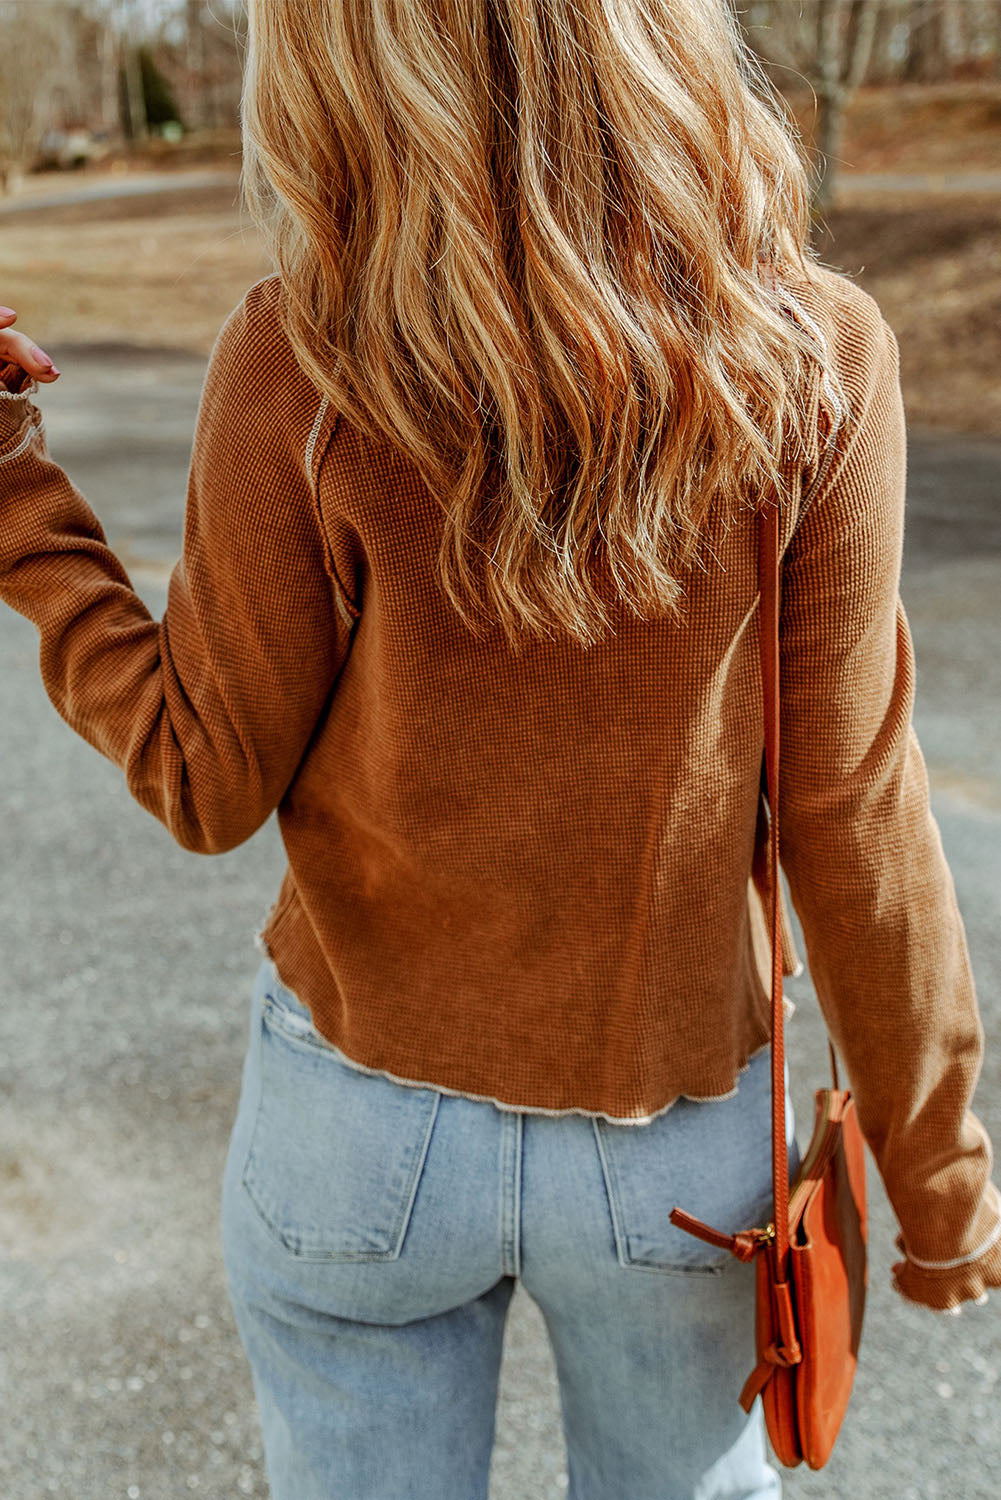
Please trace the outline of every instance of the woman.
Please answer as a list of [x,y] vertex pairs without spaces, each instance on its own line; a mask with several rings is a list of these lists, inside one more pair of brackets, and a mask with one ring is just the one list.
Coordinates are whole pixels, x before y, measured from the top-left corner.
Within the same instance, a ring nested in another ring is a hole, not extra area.
[[[781,513],[783,857],[820,1004],[901,1231],[892,1282],[907,1300],[947,1313],[1001,1285],[1001,1206],[988,1135],[969,1107],[985,1045],[963,928],[912,724],[915,661],[900,592],[906,440],[895,338],[872,298],[808,250],[808,168],[722,0],[623,0],[612,10],[585,0],[405,0],[391,9],[331,0],[254,0],[243,104],[245,196],[269,238],[278,271],[250,288],[218,334],[202,391],[188,487],[183,550],[160,622],[151,619],[91,509],[48,453],[34,391],[59,371],[3,316],[1,595],[39,627],[45,689],[72,728],[124,769],[129,790],[188,850],[218,854],[246,840],[276,808],[289,866],[262,931],[243,1084],[222,1191],[223,1250],[235,1314],[253,1373],[275,1499],[486,1496],[504,1316],[517,1279],[542,1308],[556,1354],[573,1500],[777,1496],[758,1403],[746,1417],[736,1397],[753,1361],[753,1269],[670,1224],[674,1203],[724,1228],[764,1222],[771,1204],[769,960],[758,881],[762,741],[757,629],[756,507],[776,496]],[[791,1173],[800,1161],[788,1096]]]

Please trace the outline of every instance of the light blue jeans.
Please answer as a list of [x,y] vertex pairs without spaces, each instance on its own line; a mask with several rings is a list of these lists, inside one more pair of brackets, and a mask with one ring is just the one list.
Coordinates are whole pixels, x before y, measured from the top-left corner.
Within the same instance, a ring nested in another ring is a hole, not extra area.
[[[544,1315],[556,1360],[571,1500],[770,1500],[781,1495],[780,1475],[768,1461],[760,1399],[747,1416],[737,1398],[754,1363],[754,1267],[677,1229],[668,1218],[675,1203],[727,1232],[771,1218],[770,1049],[752,1058],[734,1097],[705,1103],[683,1099],[646,1125],[620,1125],[581,1115],[547,1116],[498,1109],[493,1103],[397,1082],[347,1066],[312,1028],[308,1012],[263,959],[252,990],[250,1039],[222,1189],[222,1246],[231,1302],[253,1379],[273,1500],[486,1500],[505,1318],[517,1279]],[[787,1077],[790,1176],[800,1165]]]

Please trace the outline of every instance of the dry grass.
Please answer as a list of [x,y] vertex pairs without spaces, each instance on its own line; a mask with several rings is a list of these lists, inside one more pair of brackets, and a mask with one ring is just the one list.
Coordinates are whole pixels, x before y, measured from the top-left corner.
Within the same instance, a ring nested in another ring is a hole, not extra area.
[[255,229],[236,211],[236,178],[233,187],[192,188],[48,209],[33,209],[0,218],[0,301],[18,309],[19,323],[58,361],[59,342],[115,342],[188,349],[207,354],[222,321],[249,285],[271,271]]

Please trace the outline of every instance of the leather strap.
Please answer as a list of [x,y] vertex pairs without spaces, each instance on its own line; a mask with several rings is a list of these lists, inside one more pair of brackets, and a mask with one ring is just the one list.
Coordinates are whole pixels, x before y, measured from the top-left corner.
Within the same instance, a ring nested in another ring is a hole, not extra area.
[[758,511],[760,640],[767,795],[769,811],[769,874],[771,951],[772,1049],[772,1123],[775,1254],[777,1269],[782,1274],[788,1251],[788,1201],[789,1189],[786,1129],[782,934],[779,913],[778,817],[779,813],[779,716],[778,693],[779,651],[778,553],[779,549],[779,510],[776,504],[767,504]]
[[[788,1209],[789,1187],[785,1093],[785,1070],[782,939],[779,900],[779,767],[780,763],[779,706],[779,617],[780,613],[779,536],[780,511],[777,505],[769,502],[758,510],[758,549],[760,609],[759,628],[763,698],[765,764],[769,818],[769,884],[770,888],[772,1063],[772,1126],[775,1266],[778,1277],[784,1279],[788,1248]],[[839,1088],[837,1061],[833,1044],[828,1036],[834,1090]]]
[[[758,509],[759,631],[764,731],[764,761],[762,783],[768,810],[767,884],[769,889],[771,957],[772,1153],[774,1223],[726,1235],[675,1205],[669,1217],[672,1223],[714,1245],[724,1246],[741,1260],[749,1260],[764,1247],[771,1260],[770,1282],[782,1328],[782,1347],[765,1356],[767,1362],[795,1362],[800,1356],[791,1318],[791,1304],[786,1304],[789,1239],[789,1184],[786,1111],[781,896],[779,856],[779,810],[780,516],[778,503],[766,503]],[[834,1091],[840,1091],[836,1053],[829,1034],[828,1041]],[[767,268],[775,289],[779,285],[773,268]]]

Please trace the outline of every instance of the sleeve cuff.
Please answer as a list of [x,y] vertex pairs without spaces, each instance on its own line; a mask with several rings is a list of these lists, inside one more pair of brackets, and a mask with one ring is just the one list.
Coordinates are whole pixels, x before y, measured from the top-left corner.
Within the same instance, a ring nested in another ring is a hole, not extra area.
[[990,1289],[1001,1289],[1001,1193],[992,1182],[988,1184],[990,1200],[998,1217],[986,1234],[968,1254],[947,1260],[933,1261],[915,1259],[908,1254],[903,1234],[897,1233],[895,1244],[906,1258],[892,1266],[894,1288],[906,1299],[938,1311],[958,1310],[964,1301],[985,1302]]
[[[10,366],[0,366],[0,448],[4,448],[17,437],[33,410],[37,411],[30,399],[38,391],[38,382],[29,376],[23,390],[9,390],[3,382]],[[0,462],[12,457],[14,453],[3,452],[0,456]],[[20,452],[20,444],[14,451]]]
[[36,394],[38,388],[38,381],[21,367],[7,360],[0,360],[0,401],[13,401]]

